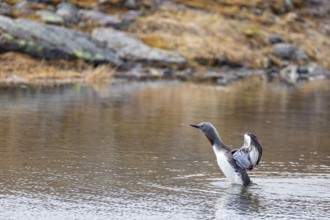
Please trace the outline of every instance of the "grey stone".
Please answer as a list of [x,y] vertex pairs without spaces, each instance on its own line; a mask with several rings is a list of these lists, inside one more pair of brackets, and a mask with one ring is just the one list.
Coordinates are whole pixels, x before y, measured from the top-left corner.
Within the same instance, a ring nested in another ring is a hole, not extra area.
[[329,0],[309,0],[311,1],[306,1],[305,6],[302,10],[303,14],[307,14],[307,15],[319,18],[324,18],[328,17],[330,9],[330,4]]
[[237,80],[238,78],[238,76],[234,74],[228,73],[227,74],[223,74],[223,77],[218,79],[217,82],[220,85],[225,86]]
[[13,5],[13,11],[14,11],[19,14],[22,15],[27,15],[31,13],[32,11],[30,6],[32,5],[26,0],[23,0]]
[[281,36],[277,34],[272,34],[269,38],[269,42],[272,44],[283,43],[284,42]]
[[298,71],[298,66],[296,65],[290,65],[280,70],[280,79],[289,84],[296,84],[298,79],[299,79],[299,75],[297,69]]
[[125,21],[117,14],[109,15],[102,12],[98,10],[92,10],[82,9],[78,11],[78,16],[81,22],[82,21],[87,23],[91,23],[97,25],[108,27],[108,26],[113,27],[120,27],[124,25],[125,25]]
[[10,16],[11,12],[11,10],[9,4],[5,2],[0,2],[0,15],[3,15]]
[[132,22],[138,18],[142,16],[142,12],[141,11],[133,10],[128,10],[124,15],[123,13],[123,18],[122,16],[124,22],[128,23]]
[[263,14],[263,10],[259,8],[252,8],[251,10],[254,14],[258,15],[262,15]]
[[42,10],[36,12],[37,15],[40,16],[41,20],[46,23],[53,24],[62,25],[64,23],[64,19],[60,16],[57,14],[53,12]]
[[289,20],[295,21],[293,20],[299,20],[300,18],[298,14],[293,12],[288,12],[290,13],[286,14],[286,18]]
[[284,59],[292,60],[296,61],[297,60],[307,60],[308,58],[307,54],[306,54],[304,49],[302,48],[297,47],[291,44],[285,43],[278,43],[273,46],[273,54]]
[[321,79],[329,79],[330,77],[330,71],[325,68],[322,66],[316,63],[313,62],[308,64],[303,67],[304,69],[305,67],[306,71],[305,77],[306,75],[308,78],[308,80]]
[[78,18],[77,16],[78,10],[76,6],[72,4],[63,2],[57,5],[56,15],[57,14],[63,18],[65,22],[70,23],[74,23],[78,22]]
[[115,65],[121,65],[122,61],[116,52],[110,48],[106,48],[99,42],[87,35],[78,31],[72,30],[66,28],[42,23],[22,18],[14,20],[4,16],[0,16],[0,51],[16,51],[26,53],[35,57],[49,59],[57,59],[61,58],[66,59],[81,59],[95,63],[107,63]]
[[125,6],[129,9],[137,9],[137,5],[136,0],[126,0],[125,2]]
[[300,66],[292,64],[280,70],[280,79],[290,84],[296,84],[298,81],[303,80],[311,81],[312,80],[320,80],[329,79],[330,77],[330,71],[326,69],[320,65],[312,62],[308,64]]
[[171,66],[184,67],[186,64],[186,60],[183,56],[178,53],[174,51],[162,50],[163,49],[153,48],[145,44],[134,36],[128,33],[120,31],[110,28],[100,28],[96,29],[92,32],[92,36],[99,41],[106,43],[108,47],[115,49],[121,57],[125,60],[135,62],[141,62],[147,64],[155,65],[160,66]]

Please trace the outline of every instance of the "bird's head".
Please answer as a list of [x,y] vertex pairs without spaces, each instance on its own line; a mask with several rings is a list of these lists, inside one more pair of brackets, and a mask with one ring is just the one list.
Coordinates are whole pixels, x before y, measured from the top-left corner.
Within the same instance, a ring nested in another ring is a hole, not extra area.
[[204,133],[206,133],[211,129],[213,128],[211,127],[214,127],[211,123],[207,122],[202,122],[196,125],[189,125],[196,128],[200,130]]
[[203,132],[213,146],[215,139],[215,138],[217,134],[217,132],[215,128],[211,123],[207,122],[202,122],[196,125],[190,125],[193,127],[198,129]]

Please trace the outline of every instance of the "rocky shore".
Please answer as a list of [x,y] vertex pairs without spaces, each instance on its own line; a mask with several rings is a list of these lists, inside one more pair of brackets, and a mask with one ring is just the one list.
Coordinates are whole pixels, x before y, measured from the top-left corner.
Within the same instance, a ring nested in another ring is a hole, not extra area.
[[244,1],[240,0],[231,1],[225,0],[208,1],[192,0],[107,0],[80,1],[40,0],[9,0],[0,2],[0,84],[29,84],[47,82],[68,83],[80,81],[103,81],[114,78],[121,78],[138,80],[153,79],[176,79],[188,81],[211,82],[224,85],[253,76],[261,77],[271,81],[275,80],[295,84],[299,81],[321,80],[330,79],[330,2],[323,0]]

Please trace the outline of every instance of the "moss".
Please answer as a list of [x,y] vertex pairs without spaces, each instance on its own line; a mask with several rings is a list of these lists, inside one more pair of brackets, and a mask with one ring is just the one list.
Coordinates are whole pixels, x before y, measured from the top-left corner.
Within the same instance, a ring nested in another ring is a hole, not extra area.
[[61,18],[49,16],[45,18],[44,21],[45,22],[51,24],[64,24],[64,20]]
[[39,45],[39,46],[36,47],[36,51],[38,54],[42,54],[43,50],[43,47]]
[[17,44],[18,44],[19,47],[25,47],[27,44],[28,43],[24,40],[18,40]]
[[5,40],[7,41],[11,41],[15,39],[13,36],[7,33],[5,33],[2,35]]
[[75,50],[74,49],[73,53],[75,57],[86,60],[90,61],[92,59],[92,55],[89,53],[79,49]]
[[27,44],[29,47],[32,47],[36,44],[32,41],[28,41]]
[[103,61],[105,59],[103,55],[101,54],[96,54],[94,58],[94,60],[99,61]]

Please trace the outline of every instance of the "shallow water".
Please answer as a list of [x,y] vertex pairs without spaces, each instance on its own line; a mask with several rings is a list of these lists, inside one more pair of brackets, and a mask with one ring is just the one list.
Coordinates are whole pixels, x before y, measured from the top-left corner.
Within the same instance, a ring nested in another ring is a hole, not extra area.
[[[262,82],[242,83],[229,87],[222,87],[165,82],[126,83],[116,82],[108,86],[97,87],[81,86],[68,86],[53,88],[27,88],[0,90],[0,219],[210,219],[330,219],[330,134],[330,82],[313,83],[296,87],[285,87],[278,85],[267,85]],[[249,173],[254,185],[246,187],[230,184],[219,170],[212,150],[206,138],[188,124],[209,121],[217,127],[224,142],[235,147],[242,145],[244,131],[251,131],[257,135],[264,150],[260,166]]]

